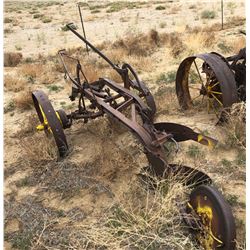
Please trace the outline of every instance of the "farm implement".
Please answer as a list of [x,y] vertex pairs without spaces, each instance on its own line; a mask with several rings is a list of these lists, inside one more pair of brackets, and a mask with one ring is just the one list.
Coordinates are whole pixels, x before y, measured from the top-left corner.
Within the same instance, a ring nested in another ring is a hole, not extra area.
[[[75,120],[81,119],[86,123],[93,119],[98,119],[98,117],[107,116],[125,126],[138,140],[143,146],[149,165],[146,170],[162,179],[171,174],[182,175],[186,185],[192,185],[194,188],[190,195],[190,198],[185,208],[182,208],[183,218],[195,235],[199,243],[206,249],[235,249],[235,228],[234,219],[230,207],[223,197],[216,188],[211,185],[212,181],[208,175],[196,169],[185,166],[168,163],[165,144],[171,142],[178,148],[178,143],[183,141],[192,140],[204,145],[211,147],[215,146],[217,142],[216,140],[196,132],[190,128],[179,124],[164,122],[154,123],[154,117],[156,113],[156,106],[153,96],[143,81],[141,81],[132,66],[126,63],[121,66],[115,64],[84,37],[77,32],[73,23],[67,25],[67,28],[81,40],[85,43],[88,49],[90,48],[109,64],[120,76],[122,80],[121,84],[106,78],[99,78],[99,80],[93,82],[89,82],[84,72],[84,68],[78,59],[72,57],[64,50],[60,50],[58,53],[65,71],[65,77],[69,79],[72,83],[72,91],[70,97],[71,102],[77,100],[78,106],[77,110],[68,114],[62,109],[55,111],[47,96],[43,91],[39,90],[32,93],[33,102],[41,124],[37,126],[38,130],[53,135],[59,152],[59,158],[66,157],[69,149],[64,130],[70,128]],[[69,67],[67,60],[73,61],[75,66],[75,73],[73,76],[69,71]]]
[[181,62],[177,71],[176,78],[176,92],[181,109],[189,109],[195,107],[207,107],[208,112],[213,112],[219,114],[222,110],[222,115],[224,110],[228,110],[235,102],[246,101],[246,48],[242,48],[237,55],[234,55],[226,58],[219,54],[214,52],[204,54],[200,54],[188,57]]

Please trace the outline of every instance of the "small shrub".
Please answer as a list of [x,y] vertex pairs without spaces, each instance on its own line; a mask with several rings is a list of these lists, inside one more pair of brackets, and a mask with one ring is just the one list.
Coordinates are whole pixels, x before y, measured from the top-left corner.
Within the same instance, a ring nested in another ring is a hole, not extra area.
[[159,5],[158,7],[157,5],[155,9],[158,10],[165,10],[167,8],[165,6]]
[[15,45],[16,50],[20,51],[21,49],[22,51],[22,47],[19,45]]
[[176,75],[176,71],[171,71],[167,73],[165,73],[159,74],[161,75],[157,78],[156,82],[159,83],[171,83],[175,81]]
[[161,22],[160,24],[160,28],[165,28],[166,26],[166,22]]
[[9,34],[15,32],[13,30],[9,28],[5,28],[4,30],[4,34]]
[[245,166],[246,164],[246,151],[244,150],[240,150],[238,153],[236,160],[236,164],[240,165],[241,166]]
[[8,113],[9,112],[14,111],[16,106],[14,100],[12,100],[5,106],[4,107],[4,113]]
[[34,15],[33,16],[34,20],[35,19],[41,18],[45,15],[41,14],[36,14]]
[[21,110],[28,110],[32,108],[33,107],[32,92],[29,88],[28,90],[25,90],[19,93],[18,96],[14,99],[15,105],[15,106]]
[[10,75],[6,75],[4,78],[4,87],[9,91],[18,92],[24,89],[25,83],[25,81],[23,79],[16,76],[14,77]]
[[9,23],[13,22],[13,19],[8,17],[5,17],[4,19],[4,23]]
[[101,11],[97,9],[95,10],[93,10],[92,9],[91,14],[100,13]]
[[53,20],[50,18],[43,18],[42,21],[44,23],[49,23]]
[[203,155],[201,151],[200,152],[200,148],[196,145],[190,145],[188,148],[187,154],[191,157],[194,158],[198,158],[202,156]]
[[22,54],[23,53],[13,52],[7,52],[5,53],[4,54],[4,66],[7,67],[14,67],[18,65],[21,61],[23,57]]
[[232,165],[231,161],[230,161],[226,159],[222,159],[221,162],[222,165],[228,168],[230,168]]
[[232,206],[238,205],[238,196],[234,195],[228,194],[226,198],[229,204]]
[[196,5],[194,4],[193,4],[189,6],[189,9],[196,9]]
[[226,45],[226,44],[222,42],[217,45],[219,49],[223,52],[223,54],[229,53],[233,50],[232,49],[229,45]]
[[201,17],[203,19],[214,19],[216,15],[215,12],[215,11],[204,10],[203,12],[202,10]]
[[63,87],[55,85],[49,85],[46,87],[50,90],[48,91],[52,91],[59,92],[62,88],[63,90]]

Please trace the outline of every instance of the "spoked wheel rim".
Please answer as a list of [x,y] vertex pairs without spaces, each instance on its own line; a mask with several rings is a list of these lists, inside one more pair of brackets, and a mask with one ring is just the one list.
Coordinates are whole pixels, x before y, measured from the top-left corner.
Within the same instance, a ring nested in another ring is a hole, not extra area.
[[36,91],[32,93],[33,102],[41,124],[37,126],[38,131],[39,130],[44,130],[47,136],[52,134],[55,140],[58,150],[60,158],[61,157],[65,156],[68,151],[68,146],[65,134],[64,135],[63,126],[60,117],[60,113],[56,112],[55,111],[46,94],[42,91]]
[[147,105],[150,109],[149,118],[153,121],[154,116],[156,112],[156,106],[154,98],[150,91],[146,86],[144,82],[140,81],[140,87],[138,84],[135,80],[133,80],[134,88],[132,89],[135,89],[137,93],[140,98],[144,99]]
[[205,250],[221,249],[226,250],[235,250],[235,239],[236,237],[235,224],[231,209],[230,207],[218,190],[213,187],[205,185],[201,185],[194,189],[190,196],[190,200],[187,207],[188,212],[194,213],[197,216],[199,224],[199,229],[195,230],[196,237],[199,243],[203,246]]
[[237,95],[236,83],[234,77],[234,75],[225,59],[221,56],[215,53],[211,53],[207,54],[202,54],[186,58],[180,65],[176,77],[176,92],[180,106],[184,109],[189,109],[197,105],[197,103],[201,104],[201,107],[206,107],[208,112],[218,113],[223,107],[228,107],[238,100]]

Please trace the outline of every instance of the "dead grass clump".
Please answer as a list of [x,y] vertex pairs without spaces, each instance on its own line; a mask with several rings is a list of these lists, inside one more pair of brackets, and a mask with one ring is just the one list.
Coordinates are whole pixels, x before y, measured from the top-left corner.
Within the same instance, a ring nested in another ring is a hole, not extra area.
[[179,107],[178,104],[177,98],[174,86],[170,86],[162,85],[164,86],[160,86],[154,96],[158,112],[157,113],[158,115],[163,114],[172,114],[172,113],[177,111]]
[[199,32],[194,35],[194,33],[191,33],[186,36],[188,37],[185,37],[184,42],[185,46],[187,47],[190,52],[188,53],[196,53],[204,51],[204,48],[208,48],[215,44],[216,44],[216,38],[214,33],[212,32],[201,32],[203,31]]
[[40,122],[39,121],[37,114],[33,114],[31,115],[30,115],[26,118],[22,127],[16,134],[16,136],[20,138],[28,136],[32,136],[33,135],[37,132],[36,127]]
[[138,184],[133,186],[124,199],[126,201],[119,201],[111,207],[111,213],[96,224],[82,226],[82,233],[89,244],[98,247],[102,247],[110,249],[170,249],[176,249],[189,247],[193,249],[199,249],[186,234],[180,213],[179,207],[185,204],[187,199],[185,192],[185,187],[180,183],[169,178],[161,181],[154,178],[155,190],[150,189],[150,183],[146,187]]
[[237,54],[240,50],[241,49],[245,47],[246,47],[246,37],[244,36],[242,36],[238,38],[233,41],[231,45],[232,51],[233,53]]
[[169,14],[176,14],[181,10],[181,6],[174,6],[174,8],[173,6],[169,12]]
[[21,61],[23,57],[22,53],[18,52],[7,52],[5,53],[4,54],[4,67],[14,67],[18,65]]
[[241,26],[245,25],[246,21],[246,18],[241,16],[234,16],[229,18],[228,19],[226,25],[227,26],[232,27],[237,26]]
[[38,133],[38,132],[31,136],[25,138],[21,141],[23,152],[23,156],[27,162],[39,162],[51,160],[51,161],[55,161],[57,158],[57,148],[55,144],[53,136],[49,138],[46,137],[44,133]]
[[35,78],[40,74],[42,69],[42,65],[32,64],[33,65],[27,64],[22,65],[19,69],[19,72],[23,75],[27,77],[30,77]]
[[123,39],[121,39],[115,42],[112,47],[115,48],[122,48],[126,51],[128,55],[147,56],[151,54],[158,45],[160,40],[158,32],[155,30],[151,30],[148,34],[144,35],[145,34],[129,34]]
[[227,120],[227,124],[225,125],[227,133],[227,134],[226,144],[228,145],[240,147],[244,149],[246,148],[246,105],[243,101],[242,103],[236,103],[232,106],[230,111],[226,115]]
[[18,94],[19,95],[14,98],[15,106],[21,110],[28,110],[32,108],[33,106],[32,93],[31,89],[29,89],[27,90],[22,91]]
[[4,87],[9,91],[18,92],[24,90],[25,84],[26,83],[25,80],[17,76],[16,77],[9,75],[5,75],[4,80]]
[[162,43],[165,43],[170,47],[172,56],[175,58],[178,58],[182,52],[184,52],[186,49],[186,47],[182,40],[182,36],[180,34],[172,32],[173,33],[166,33],[161,35],[161,39]]

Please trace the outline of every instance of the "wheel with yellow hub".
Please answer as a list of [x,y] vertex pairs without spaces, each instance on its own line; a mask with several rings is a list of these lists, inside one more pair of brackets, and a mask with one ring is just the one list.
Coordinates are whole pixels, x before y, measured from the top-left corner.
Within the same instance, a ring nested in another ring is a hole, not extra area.
[[55,141],[58,148],[59,156],[61,157],[65,156],[68,150],[68,146],[66,138],[63,129],[69,127],[70,123],[64,111],[62,110],[55,111],[46,94],[42,91],[34,91],[32,94],[33,102],[39,118],[41,124],[40,124],[36,127],[38,131],[43,131],[48,135],[53,135]]
[[213,53],[202,54],[191,56],[183,60],[177,71],[176,78],[176,92],[180,106],[184,109],[189,109],[195,107],[199,109],[207,109],[208,112],[217,113],[217,114],[224,108],[230,107],[234,103],[238,101],[237,88],[234,74],[225,58],[217,53],[211,52]]
[[192,191],[189,201],[187,205],[187,211],[193,215],[196,219],[197,228],[194,231],[197,239],[199,243],[203,246],[205,250],[221,249],[222,250],[235,250],[235,242],[236,234],[234,218],[231,209],[229,205],[225,200],[220,192],[215,188],[211,186],[205,185],[200,185]]

